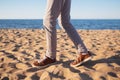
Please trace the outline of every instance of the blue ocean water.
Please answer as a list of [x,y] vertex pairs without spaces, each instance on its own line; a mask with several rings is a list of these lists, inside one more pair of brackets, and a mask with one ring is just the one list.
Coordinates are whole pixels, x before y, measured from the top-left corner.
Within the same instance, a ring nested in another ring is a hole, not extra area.
[[[76,29],[91,29],[100,30],[98,29],[102,30],[105,29],[120,30],[120,19],[97,19],[99,20],[95,19],[72,19],[71,22]],[[42,22],[44,21],[40,19],[32,19],[28,20],[24,19],[25,20],[19,19],[3,19],[5,20],[1,19],[0,22],[0,26],[1,30],[3,28],[11,28],[9,29],[14,28],[20,29],[25,28],[30,29],[28,28],[35,29],[41,29],[43,26]],[[57,29],[61,29],[60,28],[57,24]]]

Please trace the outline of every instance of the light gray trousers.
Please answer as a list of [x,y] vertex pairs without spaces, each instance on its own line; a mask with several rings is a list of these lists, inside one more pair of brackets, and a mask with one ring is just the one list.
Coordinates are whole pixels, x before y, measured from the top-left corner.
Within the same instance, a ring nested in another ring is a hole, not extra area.
[[86,54],[87,52],[87,50],[84,44],[79,35],[75,29],[70,22],[70,12],[71,0],[47,0],[47,7],[45,15],[43,22],[43,23],[46,33],[47,47],[46,56],[52,58],[56,58],[56,45],[57,47],[56,42],[56,21],[58,17],[58,21],[60,26],[61,27],[66,31],[68,35],[75,45],[78,51],[78,53],[81,53]]

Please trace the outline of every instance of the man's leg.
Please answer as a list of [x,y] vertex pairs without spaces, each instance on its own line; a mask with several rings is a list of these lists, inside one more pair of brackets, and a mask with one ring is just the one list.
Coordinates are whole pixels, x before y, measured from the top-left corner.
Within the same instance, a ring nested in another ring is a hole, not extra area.
[[71,63],[71,66],[76,67],[74,66],[78,66],[91,59],[92,57],[90,53],[88,52],[86,47],[80,37],[76,30],[72,25],[70,22],[70,8],[71,0],[65,0],[64,5],[61,10],[61,13],[59,17],[59,23],[62,27],[64,30],[65,28],[65,30],[75,45],[78,50],[79,55],[78,58]]
[[56,20],[58,16],[60,13],[61,8],[61,4],[63,0],[47,0],[47,6],[46,13],[44,18],[43,23],[46,33],[47,46],[47,50],[44,58],[40,61],[36,61],[32,64],[34,64],[34,66],[44,67],[50,65],[52,63],[56,62],[56,26],[55,28],[56,24]]
[[64,0],[66,1],[62,4],[64,5],[61,10],[61,13],[59,17],[59,24],[64,30],[65,28],[65,32],[66,31],[68,35],[71,39],[75,45],[78,50],[78,53],[81,53],[86,54],[87,53],[87,49],[84,44],[76,30],[70,22],[70,12],[71,0]]
[[46,56],[50,58],[56,58],[56,20],[58,16],[60,13],[61,8],[61,4],[63,0],[47,0],[47,7],[45,15],[43,22],[43,23],[46,33],[47,47]]

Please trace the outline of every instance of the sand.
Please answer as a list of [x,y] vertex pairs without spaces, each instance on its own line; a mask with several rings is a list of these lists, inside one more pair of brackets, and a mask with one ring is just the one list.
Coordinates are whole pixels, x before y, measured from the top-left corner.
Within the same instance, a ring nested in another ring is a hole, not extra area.
[[94,56],[92,60],[87,62],[80,66],[75,68],[69,65],[72,60],[76,58],[76,56],[77,56],[75,47],[72,42],[64,31],[60,30],[57,31],[57,60],[58,62],[46,68],[32,67],[32,65],[33,61],[37,59],[41,59],[44,55],[46,51],[45,31],[44,30],[36,29],[0,29],[0,80],[120,80],[120,30],[77,30],[81,36],[88,50],[92,52]]

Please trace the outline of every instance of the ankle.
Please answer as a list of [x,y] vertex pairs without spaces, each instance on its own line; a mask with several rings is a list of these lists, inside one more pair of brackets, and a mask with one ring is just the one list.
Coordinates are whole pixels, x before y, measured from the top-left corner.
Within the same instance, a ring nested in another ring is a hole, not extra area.
[[86,51],[88,52],[82,52],[79,54],[84,55],[90,55],[91,54],[90,51]]
[[47,58],[45,57],[52,59],[52,60],[56,59],[56,58],[48,56],[45,55],[44,58]]
[[81,55],[87,55],[89,53],[81,53]]

